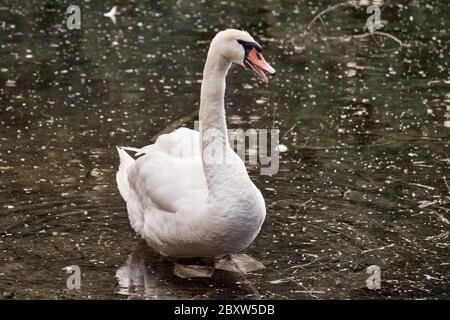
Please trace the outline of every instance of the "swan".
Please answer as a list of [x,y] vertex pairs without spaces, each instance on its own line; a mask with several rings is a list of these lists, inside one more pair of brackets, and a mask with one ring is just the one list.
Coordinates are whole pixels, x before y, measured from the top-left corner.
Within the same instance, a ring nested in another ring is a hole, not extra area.
[[[232,63],[240,65],[254,73],[258,78],[267,83],[269,79],[265,73],[275,75],[275,70],[263,59],[261,47],[248,32],[228,28],[216,34],[210,45],[203,73],[201,88],[199,117],[200,127],[199,131],[184,128],[180,128],[170,133],[159,136],[154,144],[141,148],[117,147],[120,159],[120,163],[116,178],[119,191],[126,203],[131,226],[146,242],[149,246],[162,255],[175,258],[212,257],[224,257],[245,249],[256,237],[260,230],[266,215],[265,201],[261,193],[250,179],[243,162],[230,146],[228,139],[224,106],[224,98],[227,73]],[[136,152],[137,159],[132,158],[127,151]]]

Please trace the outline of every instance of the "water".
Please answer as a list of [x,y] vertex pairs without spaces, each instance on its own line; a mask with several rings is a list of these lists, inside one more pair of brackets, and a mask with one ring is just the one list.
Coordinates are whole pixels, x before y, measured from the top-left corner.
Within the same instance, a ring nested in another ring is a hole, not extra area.
[[[449,298],[449,223],[450,145],[449,2],[392,1],[382,12],[383,30],[402,40],[404,47],[384,37],[349,39],[342,36],[365,33],[366,8],[341,7],[329,13],[313,25],[310,34],[304,31],[314,15],[337,1],[255,1],[249,3],[205,1],[135,1],[119,4],[118,23],[102,16],[117,2],[80,1],[82,13],[81,30],[67,31],[64,19],[68,1],[1,1],[0,6],[0,262],[0,292],[6,298],[114,298],[275,298],[279,299],[358,298]],[[114,177],[118,162],[115,145],[143,146],[177,119],[192,128],[198,106],[201,73],[209,41],[217,31],[228,27],[245,28],[262,44],[266,58],[279,72],[266,87],[250,74],[235,66],[228,77],[227,110],[229,128],[278,128],[288,152],[282,153],[279,173],[263,177],[255,167],[248,170],[267,201],[268,217],[258,238],[245,252],[265,264],[266,269],[244,275],[218,273],[211,279],[186,280],[174,277],[169,262],[154,257],[129,226],[125,205],[117,190]],[[82,290],[69,290],[66,286],[67,272],[62,268],[76,264],[82,269]],[[377,264],[381,271],[381,290],[368,290],[366,267]],[[131,270],[136,285],[128,289],[115,277],[117,270]]]

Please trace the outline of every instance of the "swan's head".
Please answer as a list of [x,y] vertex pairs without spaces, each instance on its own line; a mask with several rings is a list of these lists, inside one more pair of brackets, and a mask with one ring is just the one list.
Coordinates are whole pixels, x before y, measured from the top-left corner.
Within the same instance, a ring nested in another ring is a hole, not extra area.
[[276,71],[267,63],[262,54],[262,48],[253,38],[248,32],[234,29],[228,29],[217,33],[210,46],[215,48],[225,59],[232,63],[240,65],[254,73],[254,75],[266,83],[268,82],[268,78],[266,74],[275,75]]

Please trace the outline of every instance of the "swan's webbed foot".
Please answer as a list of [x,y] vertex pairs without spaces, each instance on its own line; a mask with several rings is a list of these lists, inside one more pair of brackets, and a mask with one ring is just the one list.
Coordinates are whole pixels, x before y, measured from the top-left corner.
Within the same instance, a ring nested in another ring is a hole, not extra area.
[[210,266],[202,265],[184,265],[176,263],[174,265],[174,274],[179,277],[182,278],[195,278],[200,277],[207,278],[211,278],[214,272],[214,268]]
[[[246,254],[233,254],[224,256],[213,261],[209,259],[201,259],[202,264],[181,264],[180,261],[174,261],[174,274],[181,278],[211,278],[216,270],[239,273],[244,274],[266,268],[263,264],[250,256]],[[189,260],[184,261],[185,262],[193,262]]]
[[252,272],[258,270],[266,268],[263,264],[250,256],[246,254],[232,254],[234,255],[229,255],[222,258],[216,261],[214,268],[218,270],[222,270],[231,272],[246,273]]

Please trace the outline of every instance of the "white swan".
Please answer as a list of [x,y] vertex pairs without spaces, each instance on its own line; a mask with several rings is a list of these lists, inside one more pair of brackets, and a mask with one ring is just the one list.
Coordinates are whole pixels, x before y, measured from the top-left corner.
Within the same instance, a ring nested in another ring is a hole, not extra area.
[[[120,159],[120,166],[116,176],[119,191],[126,202],[130,221],[134,230],[142,236],[150,246],[163,255],[174,257],[218,257],[237,252],[247,247],[255,238],[259,232],[266,215],[265,202],[260,192],[250,180],[243,162],[230,146],[228,140],[224,107],[225,79],[232,62],[249,69],[264,82],[269,81],[265,73],[275,74],[275,70],[265,61],[261,53],[261,48],[247,32],[229,29],[217,34],[211,42],[203,73],[199,118],[200,122],[200,132],[181,127],[169,134],[161,135],[154,144],[141,149],[129,148],[118,148]],[[144,155],[135,160],[123,149],[134,151]]]

